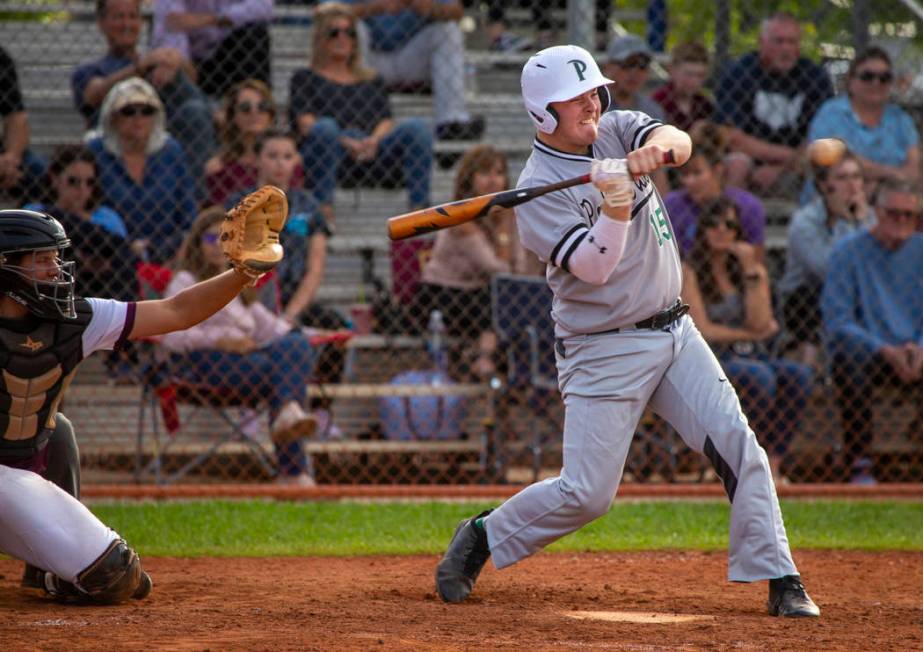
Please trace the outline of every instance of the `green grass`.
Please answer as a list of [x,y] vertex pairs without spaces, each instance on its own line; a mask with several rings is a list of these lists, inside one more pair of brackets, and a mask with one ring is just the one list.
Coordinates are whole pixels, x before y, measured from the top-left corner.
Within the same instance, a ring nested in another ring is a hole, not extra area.
[[[141,554],[167,556],[249,556],[403,554],[442,552],[458,520],[492,504],[448,502],[279,502],[254,500],[127,503],[94,503],[91,508],[101,519],[127,539]],[[721,502],[618,502],[606,516],[551,546],[552,551],[620,551],[666,549],[726,549],[729,517],[729,507]],[[783,507],[790,543],[796,548],[887,550],[923,550],[923,502],[877,501],[785,501]]]

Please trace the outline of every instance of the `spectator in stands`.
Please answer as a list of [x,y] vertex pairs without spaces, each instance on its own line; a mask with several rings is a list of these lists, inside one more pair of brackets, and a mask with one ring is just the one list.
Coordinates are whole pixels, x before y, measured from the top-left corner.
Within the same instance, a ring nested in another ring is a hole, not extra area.
[[206,94],[216,98],[223,97],[231,86],[246,79],[258,79],[271,86],[271,61],[269,25],[273,14],[273,0],[158,0],[154,3],[152,43],[155,47],[169,47],[178,50],[195,64],[200,86]]
[[[268,402],[270,412],[270,435],[276,447],[280,481],[306,485],[315,484],[309,473],[310,466],[300,446],[300,439],[313,435],[317,426],[315,418],[304,410],[302,404],[313,366],[313,352],[306,334],[264,307],[251,289],[245,289],[225,307],[203,322],[184,331],[163,335],[163,346],[174,354],[171,361],[176,371],[191,382],[232,389],[243,399]],[[221,207],[210,207],[197,217],[184,241],[175,267],[176,271],[164,294],[168,298],[201,281],[213,277],[227,269],[227,262],[218,243],[220,226],[225,214]]]
[[[664,121],[665,117],[662,107],[642,91],[649,77],[649,68],[654,54],[645,41],[639,37],[631,34],[612,37],[606,51],[606,59],[602,67],[603,74],[613,81],[608,87],[610,94],[609,110],[617,109],[641,111],[660,121]],[[665,194],[670,190],[666,170],[658,170],[650,175],[660,193]]]
[[484,132],[484,117],[469,115],[465,98],[465,68],[463,36],[458,21],[463,17],[463,9],[459,0],[416,0],[412,2],[397,2],[377,0],[350,0],[356,15],[367,26],[369,38],[368,62],[381,76],[387,85],[397,85],[429,82],[432,86],[435,104],[436,138],[444,140],[477,140]]
[[[255,145],[260,136],[276,124],[277,108],[271,90],[265,83],[255,79],[248,79],[234,85],[224,97],[221,124],[221,148],[206,164],[206,182],[208,203],[214,205],[225,205],[230,196],[239,196],[244,189],[254,187],[258,174]],[[303,173],[300,164],[296,168],[292,184],[299,188],[303,183]]]
[[0,121],[2,121],[2,143],[0,143],[0,192],[10,193],[26,200],[34,198],[39,191],[38,181],[44,171],[44,162],[28,149],[30,138],[30,129],[28,116],[23,103],[15,63],[6,51],[0,45]]
[[[255,146],[258,174],[255,186],[242,194],[266,184],[288,189],[289,216],[280,238],[287,255],[275,269],[276,283],[260,293],[261,301],[294,326],[300,325],[321,331],[345,330],[348,324],[335,310],[317,303],[316,294],[323,281],[326,263],[326,249],[330,231],[316,201],[308,190],[291,186],[300,160],[292,134],[271,128],[261,135]],[[341,382],[345,359],[342,348],[329,343],[316,351],[315,377],[323,383]],[[341,435],[338,427],[330,422],[330,400],[321,398],[312,400],[312,412],[318,422],[319,431],[328,437]],[[235,197],[227,203],[232,206],[239,198]]]
[[728,183],[742,188],[751,187],[763,192],[789,185],[793,181],[801,157],[799,151],[804,142],[809,122],[821,104],[834,93],[830,80],[823,68],[800,56],[800,25],[795,17],[785,12],[779,12],[762,22],[758,51],[744,55],[738,62],[729,66],[722,74],[716,90],[717,121],[732,127],[730,144],[732,152],[728,165]]
[[743,232],[736,205],[726,198],[719,198],[703,213],[692,251],[683,264],[683,300],[690,305],[690,312],[703,336],[713,348],[730,380],[737,388],[746,412],[754,422],[754,431],[764,437],[771,469],[775,478],[781,479],[781,466],[791,439],[798,427],[812,384],[811,368],[788,359],[770,355],[771,341],[780,329],[773,316],[769,275],[759,259],[753,246],[743,240]]
[[117,83],[108,93],[103,103],[100,117],[101,135],[89,141],[88,146],[96,158],[100,183],[106,203],[122,216],[130,238],[144,260],[163,265],[173,257],[195,213],[194,181],[190,175],[182,148],[166,130],[163,106],[154,88],[142,78],[133,77]]
[[685,131],[689,131],[696,122],[711,119],[714,108],[712,101],[702,92],[709,73],[709,52],[700,42],[686,42],[675,47],[671,53],[671,61],[669,69],[671,79],[652,93],[652,98],[662,109],[665,121]]
[[403,170],[404,182],[408,190],[410,208],[419,208],[429,205],[433,155],[431,132],[421,119],[412,118],[397,122],[393,119],[389,100],[383,79],[363,65],[357,42],[357,19],[349,5],[334,2],[321,5],[315,10],[314,33],[311,67],[296,71],[291,80],[290,109],[293,128],[301,138],[301,150],[307,177],[313,180],[314,193],[328,221],[333,220],[333,196],[337,178],[374,179],[392,176],[395,170]]
[[[911,116],[896,104],[889,101],[894,77],[890,58],[885,50],[878,47],[870,47],[855,57],[850,63],[846,80],[847,93],[827,100],[815,114],[809,126],[808,140],[831,137],[841,138],[859,158],[873,194],[878,181],[889,178],[914,182],[919,179],[920,156],[918,131]],[[808,182],[802,195],[802,203],[810,200],[814,193],[813,183]]]
[[818,349],[820,342],[820,296],[832,247],[845,236],[874,223],[876,218],[869,204],[861,163],[854,154],[848,153],[838,165],[827,168],[817,167],[814,176],[819,191],[817,196],[794,213],[789,223],[785,273],[779,284],[785,327],[800,350],[798,358],[805,363],[816,367]]
[[762,202],[749,192],[726,184],[725,151],[720,130],[712,123],[700,123],[703,127],[697,131],[692,157],[679,171],[682,189],[671,192],[663,200],[671,220],[675,236],[682,255],[687,257],[694,243],[701,214],[715,200],[725,197],[734,203],[737,208],[744,240],[752,245],[758,260],[762,261],[764,257],[765,212]]
[[[515,257],[514,248],[517,244],[514,212],[500,209],[486,218],[438,232],[432,254],[423,268],[417,307],[421,327],[425,329],[431,310],[442,311],[448,334],[471,342],[478,341],[475,368],[483,377],[492,373],[497,342],[491,326],[490,276],[495,273],[511,271]],[[462,199],[508,189],[508,173],[506,156],[489,145],[479,145],[469,150],[460,161],[455,181],[455,199]],[[458,362],[460,352],[456,351],[452,355],[457,376],[469,373],[469,365]]]
[[88,128],[94,128],[98,125],[99,111],[105,96],[115,84],[131,77],[143,77],[155,87],[166,111],[167,128],[183,146],[192,176],[198,181],[202,178],[205,163],[215,146],[214,127],[208,100],[196,85],[196,70],[189,60],[178,50],[168,47],[153,48],[143,55],[138,51],[142,24],[141,0],[97,0],[96,16],[98,29],[106,39],[108,50],[101,58],[86,62],[77,67],[70,78],[74,105],[84,117]]
[[136,255],[127,239],[126,227],[121,217],[112,209],[99,203],[96,160],[92,152],[80,145],[65,145],[57,148],[52,155],[47,174],[46,197],[44,202],[27,204],[24,208],[49,214],[61,222],[69,236],[77,266],[76,291],[82,296],[95,296],[106,295],[122,301],[137,300],[137,282],[135,276]]
[[923,398],[923,260],[923,235],[915,231],[923,203],[916,187],[907,181],[885,178],[880,184],[876,201],[877,222],[870,230],[860,229],[840,240],[831,252],[821,299],[821,306],[832,375],[841,412],[845,462],[853,482],[867,484],[876,482],[872,456],[872,404],[874,389],[883,385],[896,385],[918,410],[917,418],[908,431],[910,436],[918,436],[922,427],[919,408]]

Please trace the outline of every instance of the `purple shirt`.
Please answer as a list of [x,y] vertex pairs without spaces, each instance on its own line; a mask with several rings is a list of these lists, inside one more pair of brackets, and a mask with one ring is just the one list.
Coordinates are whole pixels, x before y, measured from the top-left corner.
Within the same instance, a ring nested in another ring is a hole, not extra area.
[[[681,254],[685,256],[693,245],[701,209],[693,201],[686,190],[672,191],[663,200],[671,221]],[[737,206],[744,239],[753,245],[762,246],[765,238],[765,210],[760,200],[750,193],[735,187],[726,187],[723,195]]]
[[[177,49],[186,57],[198,61],[205,59],[213,52],[215,47],[234,29],[248,23],[261,22],[268,22],[272,19],[273,7],[273,0],[159,0],[154,3],[153,26],[151,41],[152,48],[169,47]],[[213,26],[186,32],[180,31],[172,32],[167,30],[166,23],[167,16],[173,13],[215,14],[229,19],[234,28],[228,28]]]

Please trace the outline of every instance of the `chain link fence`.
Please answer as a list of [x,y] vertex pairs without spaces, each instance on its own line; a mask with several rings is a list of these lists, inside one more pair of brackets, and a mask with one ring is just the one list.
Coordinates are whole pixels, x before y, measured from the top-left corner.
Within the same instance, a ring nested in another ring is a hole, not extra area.
[[[877,7],[870,21],[868,3],[643,1],[352,3],[109,0],[57,2],[32,1],[0,5],[0,113],[4,124],[0,179],[3,207],[31,207],[56,215],[71,234],[80,295],[132,300],[165,297],[222,269],[215,231],[222,212],[250,190],[267,182],[287,189],[292,214],[282,237],[287,257],[275,273],[214,319],[194,329],[85,360],[62,405],[77,427],[84,466],[91,481],[270,480],[294,483],[482,483],[530,481],[560,468],[563,410],[556,386],[550,304],[543,263],[520,245],[511,210],[432,237],[390,243],[385,234],[385,219],[413,209],[513,187],[535,137],[519,93],[519,73],[530,52],[570,41],[593,50],[611,86],[612,106],[643,111],[691,132],[697,147],[688,165],[655,178],[695,292],[683,291],[703,334],[715,349],[781,482],[920,481],[923,470],[923,258],[916,191],[919,175],[918,18],[900,2]],[[703,459],[687,450],[670,425],[648,412],[640,424],[625,470],[639,482],[701,482],[716,478]],[[841,137],[853,153],[832,168],[812,168],[804,154],[807,141]]]

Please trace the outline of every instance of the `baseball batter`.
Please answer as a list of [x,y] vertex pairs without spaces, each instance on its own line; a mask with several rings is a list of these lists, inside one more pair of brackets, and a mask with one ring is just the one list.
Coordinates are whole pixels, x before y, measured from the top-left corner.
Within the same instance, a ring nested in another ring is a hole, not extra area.
[[531,485],[498,507],[461,522],[436,572],[437,592],[448,603],[466,599],[489,556],[501,570],[608,512],[615,495],[635,428],[647,404],[675,427],[688,446],[707,456],[722,480],[731,504],[729,580],[745,582],[769,579],[769,613],[781,616],[819,616],[819,610],[804,590],[791,555],[767,458],[743,414],[736,393],[678,297],[682,288],[680,260],[670,220],[648,175],[672,161],[681,166],[691,155],[689,135],[637,111],[607,112],[607,83],[589,52],[575,46],[557,46],[537,52],[524,66],[521,79],[524,102],[538,132],[531,155],[519,179],[518,188],[549,183],[591,172],[593,183],[542,196],[515,209],[522,243],[547,263],[547,280],[552,290],[559,386],[565,406],[563,468],[560,476]]
[[107,604],[148,597],[153,585],[134,550],[78,501],[79,461],[71,423],[56,409],[81,360],[97,350],[118,348],[128,340],[184,329],[204,320],[225,306],[255,277],[271,268],[283,255],[277,240],[288,210],[283,191],[266,186],[244,199],[225,221],[257,243],[238,238],[222,246],[236,268],[194,286],[167,300],[134,302],[74,297],[75,264],[60,259],[70,242],[61,224],[46,214],[23,210],[0,210],[0,432],[0,550],[28,563],[22,585],[41,589],[58,600]]

